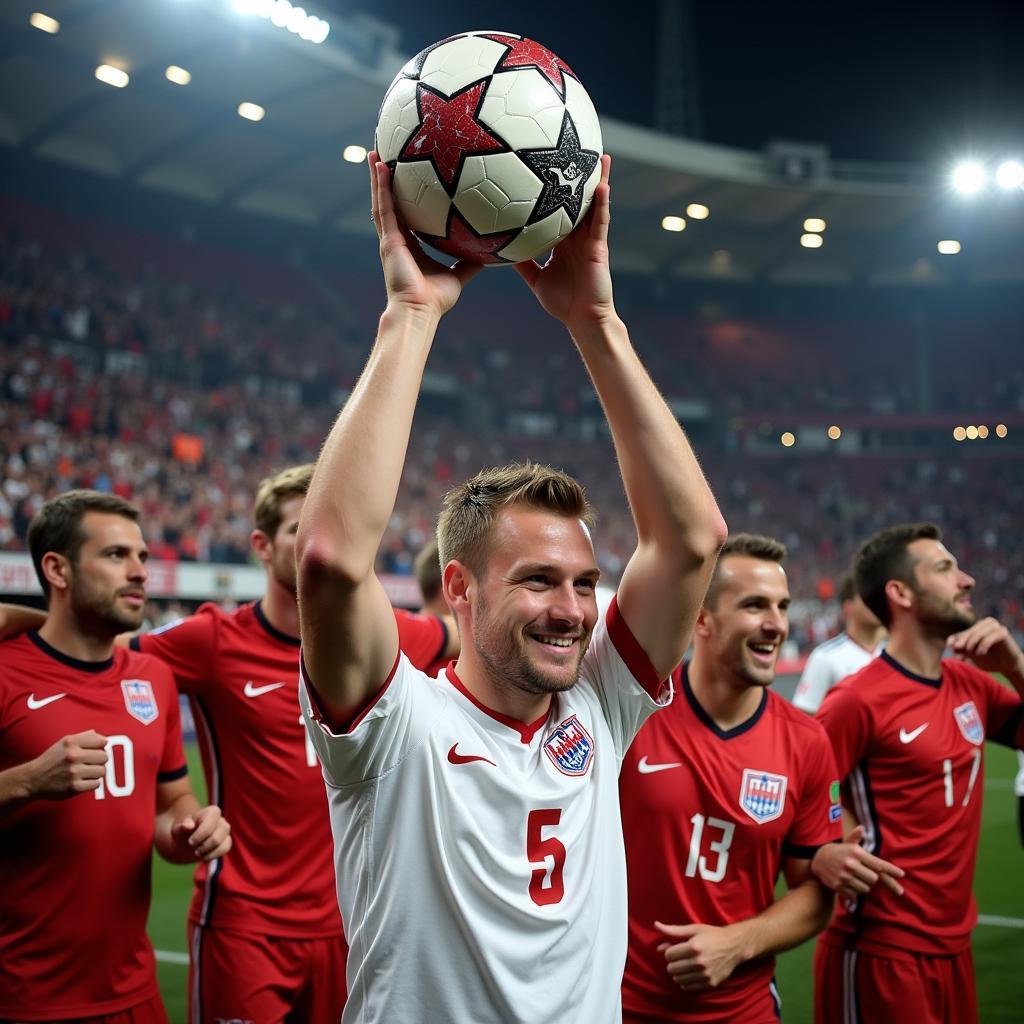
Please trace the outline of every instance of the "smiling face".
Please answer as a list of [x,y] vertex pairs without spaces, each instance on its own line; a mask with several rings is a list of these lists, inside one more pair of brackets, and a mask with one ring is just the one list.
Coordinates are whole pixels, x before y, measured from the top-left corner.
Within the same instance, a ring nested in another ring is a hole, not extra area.
[[510,687],[534,696],[568,690],[578,681],[581,663],[597,620],[596,586],[599,574],[589,534],[580,520],[514,504],[500,511],[489,536],[487,560],[479,576],[453,562],[445,569],[446,581],[463,572],[468,582],[462,615],[468,611],[474,647],[490,678],[501,688]]
[[956,560],[941,541],[929,539],[918,539],[908,544],[908,552],[914,560],[909,588],[912,596],[911,608],[915,618],[928,635],[943,638],[954,632],[967,628],[977,620],[971,601],[971,593],[976,581],[960,569]]
[[742,686],[768,686],[774,681],[776,664],[782,644],[788,635],[790,596],[785,572],[780,563],[745,555],[725,555],[717,568],[713,605],[702,608],[695,633],[695,642],[701,649],[701,658],[711,665],[717,677],[736,681]]
[[149,554],[137,523],[121,515],[87,511],[82,520],[81,530],[84,540],[74,562],[57,555],[46,556],[61,561],[65,573],[66,591],[71,613],[85,631],[100,636],[111,636],[138,629],[143,620],[145,603],[146,563]]

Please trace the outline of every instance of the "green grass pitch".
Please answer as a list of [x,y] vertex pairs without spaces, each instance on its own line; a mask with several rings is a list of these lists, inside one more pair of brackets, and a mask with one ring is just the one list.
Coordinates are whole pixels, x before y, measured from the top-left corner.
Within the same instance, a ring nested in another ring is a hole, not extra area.
[[[974,934],[974,950],[982,1024],[1019,1024],[1024,1016],[1024,886],[1019,882],[1024,869],[1024,854],[1017,835],[1016,803],[1011,784],[1018,763],[1013,752],[988,744],[986,752],[986,779],[984,812],[975,884],[980,914],[1019,920],[1020,928],[981,924]],[[191,871],[186,868],[172,866],[154,858],[153,902],[148,929],[156,949],[182,954],[186,951],[185,916],[191,889]],[[783,1001],[784,1024],[809,1024],[811,1017],[811,960],[813,944],[809,943],[780,957],[777,978]],[[172,1024],[186,1024],[186,999],[187,966],[162,961],[158,966],[161,987]],[[188,751],[194,787],[202,790],[202,774],[194,748]]]

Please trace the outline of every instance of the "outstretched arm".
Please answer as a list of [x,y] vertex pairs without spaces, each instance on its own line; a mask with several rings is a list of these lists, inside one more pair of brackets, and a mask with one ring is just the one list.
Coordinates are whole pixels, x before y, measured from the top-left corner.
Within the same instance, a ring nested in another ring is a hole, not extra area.
[[11,638],[29,630],[41,628],[46,622],[47,612],[22,605],[6,603],[0,603],[0,639]]
[[458,264],[450,269],[425,256],[414,239],[398,224],[391,195],[389,170],[370,153],[372,215],[378,234],[388,299],[369,360],[324,444],[305,500],[297,536],[298,594],[305,663],[311,680],[328,711],[340,722],[352,718],[384,683],[398,652],[398,634],[390,603],[374,571],[375,556],[394,507],[424,367],[439,319],[456,303],[463,285],[480,267]]
[[608,235],[610,220],[609,157],[605,156],[591,209],[580,226],[559,245],[544,268],[530,261],[516,266],[546,311],[566,325],[582,356],[607,416],[638,536],[638,545],[626,568],[616,594],[621,613],[661,677],[666,677],[684,654],[719,551],[727,536],[727,527],[685,435],[633,349],[626,327],[615,311],[609,265]]

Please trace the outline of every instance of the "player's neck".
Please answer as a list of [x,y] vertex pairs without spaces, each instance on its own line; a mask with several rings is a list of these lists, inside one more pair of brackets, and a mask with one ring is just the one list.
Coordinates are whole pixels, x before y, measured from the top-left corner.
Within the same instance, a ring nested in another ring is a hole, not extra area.
[[873,653],[884,638],[886,632],[884,627],[865,627],[851,621],[846,623],[845,633],[858,645],[870,653]]
[[916,622],[910,621],[906,623],[895,622],[891,628],[889,643],[885,652],[906,669],[916,675],[931,679],[938,679],[941,674],[941,661],[945,646],[945,638],[927,636],[918,629]]
[[755,686],[738,679],[728,678],[716,673],[712,665],[705,663],[696,652],[688,670],[688,678],[692,692],[700,705],[719,728],[725,731],[743,724],[755,714],[763,699],[764,687]]
[[284,587],[268,574],[266,593],[260,602],[261,609],[268,622],[277,631],[290,637],[300,637],[298,606],[296,595]]
[[456,665],[456,675],[467,691],[481,704],[490,711],[512,719],[525,725],[530,725],[547,714],[551,706],[552,694],[532,694],[508,684],[505,680],[495,678],[470,644],[463,647]]
[[114,651],[114,636],[100,636],[88,632],[74,619],[69,610],[51,604],[47,620],[39,630],[40,637],[55,650],[66,656],[80,661],[93,662],[102,662],[111,658]]

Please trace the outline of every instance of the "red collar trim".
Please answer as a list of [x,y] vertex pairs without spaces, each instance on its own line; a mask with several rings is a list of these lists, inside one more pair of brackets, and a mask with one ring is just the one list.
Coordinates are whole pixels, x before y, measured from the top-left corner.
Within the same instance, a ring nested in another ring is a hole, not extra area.
[[493,710],[481,703],[465,686],[458,677],[455,671],[455,661],[446,666],[446,674],[450,682],[477,708],[491,718],[503,725],[517,732],[524,744],[529,744],[540,728],[548,721],[550,710],[532,723],[526,724],[515,718]]

